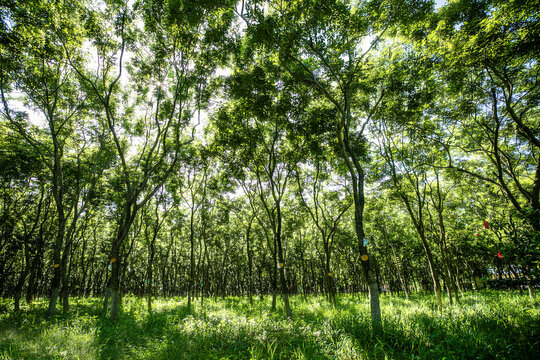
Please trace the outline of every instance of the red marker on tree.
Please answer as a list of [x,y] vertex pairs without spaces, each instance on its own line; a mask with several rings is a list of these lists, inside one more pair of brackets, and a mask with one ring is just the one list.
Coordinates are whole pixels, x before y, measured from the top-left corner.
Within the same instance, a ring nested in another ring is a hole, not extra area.
[[489,229],[489,223],[486,221],[484,221],[484,225],[485,229]]
[[498,251],[497,256],[499,259],[502,259],[502,256],[500,251]]

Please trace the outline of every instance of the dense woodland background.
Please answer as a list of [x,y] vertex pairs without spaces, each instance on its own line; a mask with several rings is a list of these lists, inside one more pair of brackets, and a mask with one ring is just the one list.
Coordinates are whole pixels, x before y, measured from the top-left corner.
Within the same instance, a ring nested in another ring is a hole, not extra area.
[[59,300],[67,313],[71,296],[104,296],[104,307],[117,319],[123,294],[146,295],[151,310],[152,297],[183,295],[190,303],[224,295],[261,296],[282,295],[287,316],[295,316],[287,294],[325,294],[334,305],[337,293],[369,294],[373,323],[380,322],[379,293],[435,292],[439,308],[459,301],[461,293],[489,286],[521,288],[532,296],[538,284],[540,227],[539,17],[537,2],[521,0],[456,0],[437,7],[430,1],[351,1],[329,0],[281,1],[183,0],[90,1],[1,0],[0,5],[0,296],[13,298],[15,309],[43,295],[49,299],[49,314],[54,314]]

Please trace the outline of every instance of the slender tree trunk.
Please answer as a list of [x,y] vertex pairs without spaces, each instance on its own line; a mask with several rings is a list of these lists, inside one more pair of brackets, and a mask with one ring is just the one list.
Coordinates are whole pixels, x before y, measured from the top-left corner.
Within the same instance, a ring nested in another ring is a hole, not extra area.
[[285,272],[285,264],[283,252],[281,235],[282,229],[282,224],[281,211],[279,201],[276,205],[276,213],[277,227],[275,235],[278,253],[278,259],[280,263],[279,271],[280,275],[282,296],[286,315],[291,319],[293,315],[290,307],[287,283]]
[[155,251],[154,250],[154,237],[151,244],[150,245],[148,261],[147,268],[147,309],[149,314],[153,313],[152,312],[152,307],[153,285],[153,264]]
[[61,293],[62,297],[62,303],[63,313],[69,313],[69,299],[70,291],[69,284],[70,278],[68,269],[70,261],[67,259],[71,259],[72,238],[73,234],[68,231],[65,249],[63,254],[61,263],[62,273],[61,279],[62,289]]
[[264,299],[264,295],[263,286],[264,286],[262,278],[262,266],[260,266],[257,268],[258,278],[258,284],[259,300],[261,303]]
[[451,280],[448,279],[448,275],[447,274],[445,278],[443,275],[444,283],[444,287],[447,293],[448,298],[450,306],[454,305],[453,304],[453,299],[451,289]]
[[437,304],[438,310],[442,312],[442,304],[441,289],[439,279],[436,270],[430,247],[423,233],[420,236],[425,251],[429,266],[430,270],[430,274],[433,282],[433,286]]
[[188,299],[187,306],[188,310],[191,309],[192,293],[193,290],[194,274],[195,269],[194,268],[195,263],[194,246],[194,233],[195,229],[194,228],[194,204],[192,204],[190,220],[190,264],[188,284]]
[[464,281],[462,273],[460,270],[460,268],[459,263],[456,267],[456,273],[455,271],[456,276],[455,283],[459,292],[459,295],[462,297],[464,293],[465,289],[464,285]]
[[369,257],[367,249],[367,246],[364,246],[363,241],[365,234],[363,226],[363,216],[362,216],[364,205],[364,198],[362,192],[362,196],[356,196],[355,203],[359,203],[355,207],[355,225],[363,272],[368,284],[368,290],[371,314],[372,322],[375,334],[378,334],[382,332],[382,321],[379,296],[379,290],[374,267],[372,265],[373,261]]
[[86,261],[85,260],[86,256],[87,242],[88,241],[83,241],[80,258],[81,276],[79,291],[79,296],[84,296],[86,291],[86,286],[87,272],[88,266]]
[[[29,263],[28,265],[29,256],[25,256],[26,259],[25,264],[22,270],[21,270],[19,278],[14,290],[14,311],[19,313],[20,309],[20,301],[22,294],[22,289],[26,280],[28,273],[30,265]],[[28,250],[28,249],[25,243],[25,252],[29,251]]]
[[110,277],[113,275],[110,275],[109,279],[107,282],[106,288],[105,290],[103,306],[102,313],[105,317],[108,312],[109,308],[110,293],[111,295],[110,286]]
[[201,279],[200,289],[201,291],[201,309],[205,309],[204,308],[205,288],[207,285],[208,280],[209,282],[209,272],[210,262],[208,252],[207,242],[205,238],[204,245],[204,252],[203,261],[204,275]]
[[110,263],[112,266],[110,282],[110,292],[111,304],[110,317],[114,320],[119,320],[119,315],[121,303],[120,284],[121,267],[122,263],[120,257],[120,248],[128,236],[129,230],[134,219],[135,213],[131,211],[133,204],[127,203],[125,211],[123,221],[117,236],[113,243],[110,255]]
[[[32,268],[36,265],[35,260],[39,258],[43,240],[42,237],[43,223],[45,220],[40,221],[41,214],[45,195],[44,187],[42,186],[37,210],[31,229],[27,232],[25,227],[24,236],[23,252],[24,264],[21,270],[20,276],[14,290],[14,309],[17,313],[20,309],[20,300],[22,296],[22,291],[27,278],[28,274],[32,272]],[[34,236],[35,232],[39,225],[38,242],[38,249],[36,250],[35,257],[32,259],[29,243],[29,239]],[[45,218],[47,215],[47,211],[45,211]],[[28,287],[30,288],[31,284],[29,283]]]
[[171,296],[174,286],[171,289],[171,283],[170,279],[171,269],[172,269],[174,273],[174,267],[166,265],[169,264],[169,258],[174,240],[173,232],[169,233],[170,241],[168,245],[167,250],[164,257],[162,257],[162,263],[161,270],[162,274],[163,290],[162,295],[163,297],[167,296]]
[[443,213],[444,199],[440,189],[439,176],[436,172],[436,191],[437,197],[435,200],[432,196],[432,201],[437,213],[439,232],[439,248],[441,255],[442,261],[446,271],[447,275],[447,285],[449,289],[448,293],[450,304],[451,306],[453,304],[452,299],[451,292],[454,292],[455,296],[456,302],[459,303],[459,297],[455,282],[455,278],[449,262],[447,258],[446,235],[446,229],[444,223]]
[[41,225],[39,237],[37,248],[30,267],[30,272],[26,294],[26,302],[30,303],[33,301],[36,290],[38,278],[37,274],[39,265],[43,256],[43,230]]
[[119,287],[120,285],[120,269],[121,261],[119,256],[120,244],[115,244],[112,249],[111,254],[110,262],[112,266],[110,282],[110,301],[111,299],[110,315],[111,319],[115,320],[119,320],[119,315],[121,303],[120,291]]
[[252,305],[253,307],[253,281],[252,260],[252,256],[250,244],[250,234],[252,225],[254,218],[254,214],[250,219],[250,220],[246,229],[246,248],[248,263],[248,295],[251,307]]
[[64,210],[63,167],[62,169],[61,160],[63,156],[63,147],[58,143],[57,133],[53,122],[54,114],[49,114],[49,126],[51,130],[52,139],[54,147],[53,153],[52,174],[52,191],[54,200],[56,207],[58,219],[58,227],[55,240],[53,254],[53,277],[51,283],[51,287],[48,314],[49,317],[55,316],[56,310],[56,306],[59,293],[62,276],[61,253],[63,246],[67,220]]
[[55,246],[53,254],[53,277],[51,282],[50,299],[49,298],[48,316],[51,317],[55,315],[56,311],[56,306],[59,294],[62,275],[61,258],[61,254],[60,252],[62,247],[65,228],[65,219],[61,218],[59,221],[58,229],[56,237]]
[[66,315],[69,311],[69,294],[70,296],[69,276],[68,271],[66,265],[66,269],[62,272],[64,273],[62,277],[62,288],[61,292],[62,300],[62,312]]
[[[272,300],[271,311],[275,311],[276,307],[277,297],[277,289],[278,263],[276,247],[276,240],[273,236],[272,259],[271,264],[269,270],[269,274],[271,277],[271,282]],[[270,241],[268,240],[269,248],[270,246]],[[265,234],[266,236],[266,231]]]
[[[94,269],[95,257],[97,249],[97,240],[94,244],[92,251],[92,254],[89,260],[90,264],[89,274],[90,274],[88,282],[86,285],[85,296],[89,296],[92,292],[92,286],[94,285],[95,281],[96,280],[92,281],[93,277],[92,276]],[[94,240],[98,239],[94,235]]]
[[534,300],[536,298],[532,285],[532,279],[530,275],[530,269],[526,269],[526,271],[525,275],[528,291],[530,299]]
[[414,214],[412,207],[408,198],[406,195],[402,195],[402,198],[406,206],[410,216],[414,224],[418,234],[420,238],[424,249],[430,270],[430,274],[432,279],[434,291],[436,299],[438,310],[442,312],[442,304],[441,289],[439,279],[434,261],[431,250],[426,238],[425,233],[425,229],[424,225],[422,208],[424,202],[420,194],[420,192],[417,188],[418,208],[418,219]]
[[528,277],[527,280],[527,286],[530,299],[534,300],[536,297],[533,290],[530,277]]
[[405,294],[406,300],[409,300],[409,293],[408,288],[404,280],[404,279],[398,259],[394,248],[393,245],[390,245],[392,250],[393,258],[397,271],[401,286]]
[[382,334],[382,320],[379,296],[379,290],[372,259],[370,259],[367,248],[364,244],[365,233],[363,223],[364,197],[363,173],[361,173],[359,177],[353,176],[353,191],[355,207],[355,216],[354,216],[356,232],[363,273],[367,281],[371,315],[374,333],[377,334]]
[[382,335],[382,319],[379,296],[379,291],[374,269],[371,260],[369,256],[367,247],[364,243],[365,234],[363,223],[363,213],[365,204],[364,185],[364,171],[358,160],[357,155],[350,145],[349,138],[349,131],[352,117],[350,108],[351,94],[345,91],[345,102],[344,111],[340,125],[337,129],[337,135],[339,144],[350,175],[353,191],[354,206],[355,210],[354,215],[354,221],[359,251],[363,272],[368,284],[370,307],[373,330],[375,334]]
[[330,268],[330,256],[331,258],[330,250],[328,242],[328,239],[324,239],[325,264],[325,272],[324,276],[328,293],[328,299],[333,306],[337,309],[337,303],[335,289],[334,284],[333,275]]

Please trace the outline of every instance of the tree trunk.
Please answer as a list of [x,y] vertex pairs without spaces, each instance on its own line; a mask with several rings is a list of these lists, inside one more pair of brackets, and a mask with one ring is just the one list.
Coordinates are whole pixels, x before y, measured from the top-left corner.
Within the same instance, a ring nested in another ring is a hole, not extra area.
[[432,196],[432,201],[437,213],[439,232],[439,248],[443,264],[446,270],[447,276],[447,285],[449,289],[448,293],[450,304],[452,306],[452,299],[451,292],[454,292],[455,296],[456,302],[459,303],[459,297],[455,282],[455,278],[449,262],[446,255],[447,248],[446,245],[446,232],[443,215],[444,198],[440,189],[439,176],[436,172],[436,191],[437,197],[435,200]]
[[333,275],[330,268],[330,256],[331,258],[330,250],[328,242],[328,239],[324,239],[325,263],[325,272],[324,276],[327,290],[328,294],[328,299],[335,309],[337,307],[337,303],[335,289],[334,284]]
[[147,267],[147,306],[148,313],[151,314],[152,312],[152,307],[153,285],[153,270],[154,252],[154,248],[153,243],[151,246]]
[[279,202],[276,202],[276,213],[277,227],[275,235],[278,253],[278,259],[280,263],[279,271],[280,275],[281,285],[281,289],[284,306],[287,317],[292,318],[293,314],[289,303],[287,282],[285,274],[285,263],[283,253],[281,234],[282,228],[282,224],[281,211]]
[[71,258],[71,250],[72,238],[73,234],[68,231],[68,237],[62,258],[61,264],[62,272],[61,270],[62,278],[61,276],[62,292],[61,290],[63,314],[69,312],[69,296],[70,292],[69,285],[70,278],[68,268],[70,265],[67,257]]
[[20,309],[20,301],[22,293],[22,289],[23,287],[28,274],[28,267],[30,266],[26,263],[20,274],[19,280],[18,281],[14,290],[14,311],[19,313]]
[[433,286],[437,304],[438,310],[442,312],[442,304],[441,289],[439,280],[432,255],[429,245],[426,240],[423,232],[420,236],[425,251],[429,266],[430,270],[431,277],[433,282]]
[[379,290],[374,267],[372,265],[372,261],[369,257],[367,249],[367,246],[364,246],[363,241],[365,234],[363,226],[363,217],[362,215],[364,206],[363,185],[362,188],[362,196],[357,195],[355,201],[355,225],[362,267],[365,277],[368,283],[368,290],[372,322],[374,333],[378,334],[382,333],[382,320],[379,296]]
[[131,212],[131,205],[127,205],[124,220],[117,237],[113,243],[109,262],[112,266],[110,282],[110,293],[111,303],[110,318],[114,320],[119,320],[119,315],[121,303],[120,284],[121,261],[120,256],[120,250],[121,246],[127,237],[129,232],[130,227],[134,219],[135,214]]
[[188,284],[188,299],[187,306],[188,310],[191,309],[192,293],[193,289],[194,275],[194,267],[195,263],[194,252],[194,230],[195,232],[194,225],[194,203],[191,210],[190,225],[190,264]]
[[111,303],[110,318],[114,320],[118,320],[121,303],[121,299],[119,291],[120,279],[119,280],[120,272],[120,268],[119,247],[121,246],[114,244],[111,254],[110,263],[112,264],[112,268],[110,282],[110,295]]
[[442,312],[442,304],[441,289],[439,280],[432,254],[431,250],[425,236],[425,227],[424,225],[422,208],[425,200],[421,198],[420,192],[417,188],[418,208],[418,218],[414,216],[414,212],[410,203],[409,199],[406,195],[402,194],[402,199],[405,204],[409,214],[414,224],[418,234],[421,240],[428,262],[430,270],[430,274],[433,282],[433,286],[437,304],[438,310]]
[[409,293],[407,285],[405,283],[403,275],[401,269],[394,247],[391,245],[394,263],[395,263],[397,271],[401,286],[405,294],[406,300],[409,300]]
[[254,214],[250,219],[250,220],[246,229],[246,248],[248,263],[248,294],[250,305],[253,306],[253,282],[252,259],[252,255],[250,245],[250,234],[252,225],[254,218]]
[[53,277],[51,282],[50,299],[49,298],[48,316],[51,317],[55,315],[56,311],[56,306],[59,294],[62,275],[61,258],[60,250],[61,250],[63,242],[64,231],[65,225],[65,221],[60,221],[59,219],[59,224],[53,257]]
[[532,285],[532,280],[530,275],[530,271],[528,268],[525,274],[528,291],[530,299],[534,300],[536,298]]
[[[105,290],[104,300],[103,305],[102,314],[106,316],[106,315],[108,311],[108,305],[110,297],[110,292],[111,294],[110,288],[110,284],[107,284],[107,286]],[[110,282],[110,279],[109,280]]]
[[30,268],[30,272],[26,294],[26,302],[30,304],[33,300],[36,290],[38,278],[37,274],[38,268],[42,258],[43,254],[43,246],[42,233],[42,229],[40,229],[40,236],[36,252],[32,260]]
[[353,190],[354,208],[355,208],[354,217],[355,228],[363,272],[368,283],[369,298],[371,315],[373,330],[376,335],[382,335],[382,320],[379,296],[379,291],[374,269],[369,258],[367,247],[364,243],[365,234],[363,224],[363,214],[365,202],[364,189],[364,171],[358,160],[357,155],[350,145],[349,138],[349,133],[351,121],[351,113],[350,108],[351,94],[345,91],[345,104],[344,111],[341,122],[336,132],[341,150],[350,175]]

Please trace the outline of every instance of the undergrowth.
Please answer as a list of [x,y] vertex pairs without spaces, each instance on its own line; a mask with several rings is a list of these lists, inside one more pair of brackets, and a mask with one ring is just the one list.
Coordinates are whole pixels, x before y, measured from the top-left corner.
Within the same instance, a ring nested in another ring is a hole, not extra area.
[[125,295],[120,321],[115,322],[101,315],[102,300],[97,298],[72,298],[70,313],[46,319],[47,304],[45,299],[22,306],[20,314],[12,313],[11,299],[0,299],[0,358],[7,359],[458,359],[540,359],[540,304],[518,293],[488,291],[462,296],[460,304],[438,312],[432,296],[416,294],[408,301],[398,296],[382,296],[381,301],[383,316],[384,334],[378,338],[372,335],[367,298],[342,294],[335,309],[321,296],[291,297],[294,319],[286,319],[280,306],[274,313],[270,311],[270,298],[257,299],[252,307],[247,298],[206,299],[202,308],[197,300],[189,311],[184,298],[155,299],[153,312],[148,315],[145,299]]

